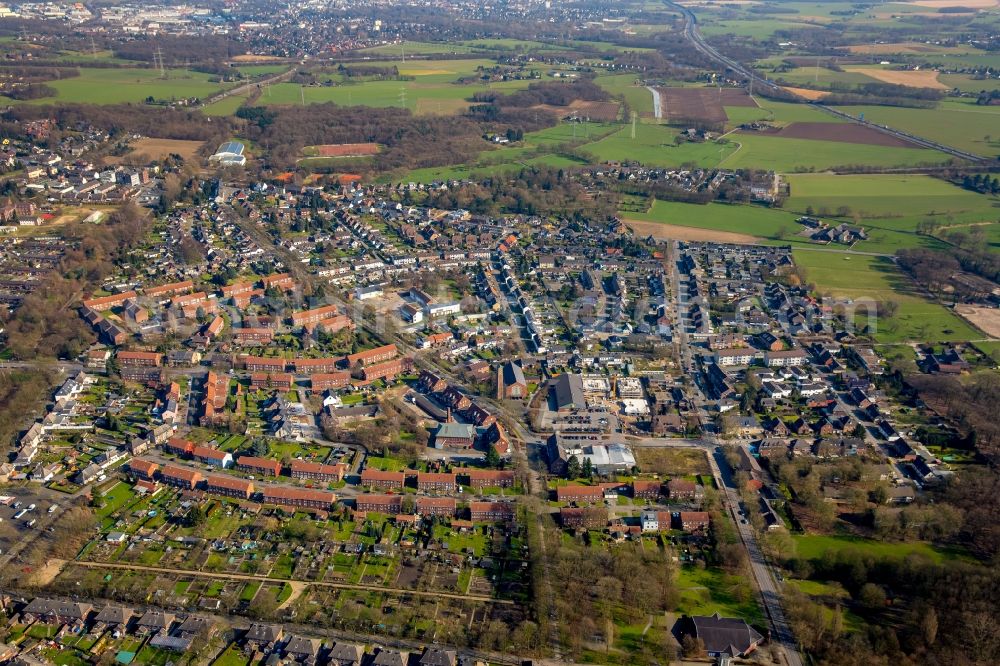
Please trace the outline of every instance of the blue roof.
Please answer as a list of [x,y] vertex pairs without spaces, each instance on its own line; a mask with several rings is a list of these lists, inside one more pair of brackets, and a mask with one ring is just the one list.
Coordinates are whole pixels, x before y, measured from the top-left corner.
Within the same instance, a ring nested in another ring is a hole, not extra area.
[[244,146],[241,142],[231,141],[222,144],[218,149],[216,154],[223,154],[225,153],[238,155],[242,155],[244,150]]

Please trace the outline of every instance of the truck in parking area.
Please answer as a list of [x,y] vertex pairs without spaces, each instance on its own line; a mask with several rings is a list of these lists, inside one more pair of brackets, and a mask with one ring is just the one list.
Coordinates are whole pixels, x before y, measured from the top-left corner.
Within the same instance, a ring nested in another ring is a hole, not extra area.
[[29,528],[32,528],[36,523],[36,519],[32,519],[30,520],[25,522],[25,526]]
[[58,511],[59,505],[57,504],[53,504],[48,508],[48,513],[54,513],[57,509]]
[[13,517],[16,520],[22,518],[29,511],[26,509],[22,509],[15,513]]

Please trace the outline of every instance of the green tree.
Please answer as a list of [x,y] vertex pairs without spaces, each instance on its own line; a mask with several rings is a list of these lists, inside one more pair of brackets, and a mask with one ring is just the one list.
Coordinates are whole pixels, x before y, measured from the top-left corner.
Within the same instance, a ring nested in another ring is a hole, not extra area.
[[581,470],[581,466],[579,460],[575,455],[571,455],[567,461],[567,470],[566,477],[569,479],[579,478]]
[[494,468],[498,468],[501,463],[501,459],[496,449],[493,445],[490,445],[486,455],[486,463],[489,467]]
[[588,457],[584,459],[582,466],[582,476],[588,478],[592,478],[594,472],[591,459]]

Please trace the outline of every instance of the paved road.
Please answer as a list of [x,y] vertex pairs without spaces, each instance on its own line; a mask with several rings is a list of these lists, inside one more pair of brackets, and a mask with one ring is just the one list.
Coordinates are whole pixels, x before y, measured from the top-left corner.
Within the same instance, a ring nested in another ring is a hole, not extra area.
[[[695,379],[698,369],[680,315],[680,286],[681,278],[677,263],[679,256],[679,245],[675,240],[668,251],[673,310],[678,318],[675,328],[675,338],[681,343],[678,360],[684,372],[691,378],[691,394],[703,426],[703,437],[699,444],[708,449],[708,458],[726,510],[730,512],[747,553],[755,586],[758,590],[771,627],[772,640],[784,655],[787,666],[804,666],[793,632],[784,615],[781,605],[781,594],[770,567],[762,554],[751,526],[743,523],[739,514],[739,497],[727,463],[719,452],[719,444],[705,406],[706,401]],[[696,442],[690,440],[681,440],[680,445],[690,446]]]
[[207,106],[234,95],[238,95],[276,83],[282,82],[292,77],[297,70],[297,67],[292,67],[291,69],[260,81],[250,82],[228,90],[221,92],[203,100],[199,106],[203,107]]
[[654,113],[654,118],[659,119],[663,118],[662,107],[662,98],[660,93],[654,86],[647,86],[647,90],[649,90],[653,97]]

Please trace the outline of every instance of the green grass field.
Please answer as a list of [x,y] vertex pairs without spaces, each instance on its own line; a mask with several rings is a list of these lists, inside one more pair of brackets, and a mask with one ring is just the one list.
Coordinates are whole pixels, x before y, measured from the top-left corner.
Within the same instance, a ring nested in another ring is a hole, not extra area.
[[730,168],[751,168],[790,172],[828,169],[839,166],[862,165],[890,167],[940,164],[950,159],[947,155],[933,150],[913,148],[889,147],[843,142],[779,137],[747,132],[742,132],[728,137],[732,144],[737,144],[741,147],[725,159],[721,165]]
[[654,110],[652,94],[644,87],[635,84],[637,77],[633,74],[614,74],[612,75],[601,75],[595,78],[594,82],[613,96],[622,96],[633,111],[640,114],[652,114]]
[[208,116],[228,116],[233,114],[247,101],[249,94],[244,95],[232,95],[212,104],[205,106],[201,111]]
[[[909,341],[935,342],[973,340],[985,336],[942,305],[929,301],[916,290],[912,281],[888,258],[825,252],[798,248],[794,252],[795,262],[807,271],[807,281],[814,284],[821,295],[827,295],[850,306],[859,307],[866,299],[870,302],[892,300],[898,303],[898,311],[893,318],[881,318],[874,322],[875,329],[874,336],[877,342],[887,344]],[[869,320],[863,316],[854,322],[859,330],[869,324]]]
[[121,69],[81,68],[79,77],[53,81],[46,84],[58,90],[58,96],[31,100],[31,104],[48,104],[56,101],[99,104],[111,104],[142,101],[151,96],[158,100],[168,100],[195,97],[203,98],[236,84],[230,83],[225,84],[209,81],[212,75],[180,69],[167,70],[167,78],[161,79],[158,71],[151,69]]
[[922,555],[937,563],[963,555],[925,542],[888,542],[844,536],[793,535],[797,556],[808,559],[819,559],[824,553],[851,549],[855,549],[867,555],[879,558],[902,558],[912,554]]
[[843,111],[856,116],[863,112],[867,120],[913,133],[976,154],[994,158],[1000,155],[1000,107],[977,106],[970,100],[946,100],[939,103],[936,109],[918,109],[872,106],[861,106],[839,107]]
[[681,593],[681,600],[678,611],[690,615],[710,615],[716,612],[728,617],[741,617],[751,622],[761,619],[762,615],[748,582],[740,576],[728,575],[717,569],[701,569],[691,566],[685,566],[679,570],[677,585]]
[[647,213],[626,213],[629,219],[652,222],[659,222],[705,229],[742,233],[776,240],[783,228],[790,236],[798,226],[795,222],[796,215],[781,210],[755,206],[732,205],[717,203],[702,205],[656,200]]
[[[869,240],[858,244],[857,249],[872,252],[892,253],[901,248],[916,247],[940,248],[945,246],[934,237],[916,235],[917,225],[924,220],[934,220],[945,226],[984,222],[997,219],[1000,208],[1000,199],[979,194],[960,188],[940,179],[919,175],[863,175],[801,174],[786,176],[791,195],[783,208],[803,214],[810,206],[819,217],[832,216],[842,205],[851,209],[843,219],[863,225],[869,233]],[[1000,230],[1000,223],[991,222],[990,230]]]
[[720,145],[713,142],[692,143],[686,142],[678,146],[673,142],[678,130],[664,125],[644,124],[637,124],[635,139],[631,138],[631,125],[622,126],[618,131],[599,141],[584,145],[581,149],[590,153],[599,161],[636,161],[648,166],[677,167],[687,164],[703,166],[714,166],[719,164],[720,159],[729,155],[736,149],[735,145]]
[[420,42],[406,41],[399,44],[388,44],[359,50],[358,52],[366,55],[389,56],[402,59],[407,55],[463,54],[471,53],[473,49],[462,44],[440,42]]

